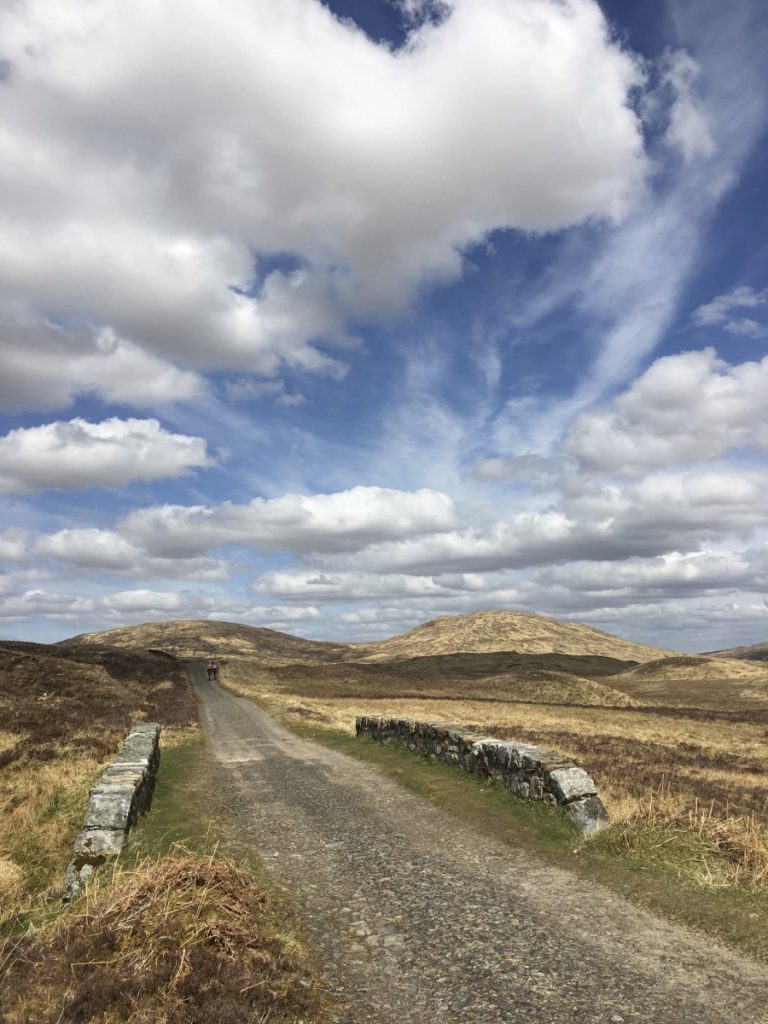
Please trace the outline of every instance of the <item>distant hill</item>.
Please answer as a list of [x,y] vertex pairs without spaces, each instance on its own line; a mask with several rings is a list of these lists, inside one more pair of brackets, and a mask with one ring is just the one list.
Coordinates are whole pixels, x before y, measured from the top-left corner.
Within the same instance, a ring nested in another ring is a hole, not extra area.
[[529,612],[513,611],[485,611],[472,614],[439,617],[403,634],[381,641],[351,645],[350,660],[370,662],[398,660],[435,655],[513,651],[525,654],[559,654],[608,658],[628,662],[645,662],[676,654],[672,651],[631,642],[586,625],[564,621]]
[[667,705],[694,705],[704,707],[722,707],[736,709],[757,706],[764,707],[768,702],[768,668],[759,664],[733,659],[712,658],[700,656],[676,656],[638,665],[610,677],[610,686],[643,703]]
[[310,663],[337,661],[349,651],[348,645],[311,641],[270,629],[214,620],[170,620],[83,634],[61,642],[60,646],[67,647],[97,644],[117,647],[150,650],[161,650],[182,658],[214,658],[243,657],[257,659],[267,664]]
[[[403,634],[381,641],[349,644],[312,641],[273,630],[241,624],[208,620],[186,620],[155,622],[86,634],[62,642],[62,646],[101,644],[122,647],[162,650],[183,658],[242,657],[261,660],[265,664],[352,662],[386,662],[447,655],[510,652],[532,655],[551,654],[616,660],[615,672],[629,663],[646,662],[677,653],[624,640],[590,626],[562,621],[529,612],[487,611],[473,614],[439,617]],[[611,670],[602,664],[594,674],[605,675]]]
[[740,659],[752,661],[757,661],[768,662],[768,642],[764,642],[751,645],[735,647],[728,649],[706,652],[706,656],[729,659]]

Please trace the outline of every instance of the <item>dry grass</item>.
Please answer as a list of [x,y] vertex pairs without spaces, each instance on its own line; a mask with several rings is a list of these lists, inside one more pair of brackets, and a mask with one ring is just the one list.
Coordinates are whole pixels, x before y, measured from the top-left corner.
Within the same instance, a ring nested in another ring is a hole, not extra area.
[[2,642],[0,646],[0,713],[8,729],[0,734],[0,928],[7,929],[22,917],[48,906],[57,907],[63,871],[71,855],[72,841],[80,828],[89,790],[120,745],[132,720],[152,718],[169,727],[194,728],[197,710],[186,679],[178,664],[166,656],[94,648],[81,652],[64,652],[56,646]]
[[609,842],[615,847],[621,847],[623,854],[649,861],[672,844],[684,854],[679,873],[690,873],[691,864],[701,887],[720,888],[737,885],[752,890],[768,890],[768,838],[764,824],[754,813],[739,815],[717,812],[714,803],[704,807],[696,799],[693,806],[686,806],[669,783],[663,780],[657,788],[627,816],[614,826]]
[[10,865],[5,874],[14,879],[14,884],[6,886],[0,871],[0,891],[3,895],[0,911],[0,929],[48,901],[58,903],[63,872],[71,855],[72,842],[81,824],[89,790],[107,763],[70,746],[60,744],[57,758],[43,762],[23,757],[4,769],[0,789],[0,819],[4,823],[0,838],[0,864]]
[[182,855],[151,862],[98,884],[72,912],[36,933],[29,933],[7,943],[0,957],[0,1018],[8,1024],[86,1024],[149,1024],[160,1020],[180,1024],[250,1024],[268,1021],[275,1024],[325,1020],[326,1001],[315,982],[301,947],[276,931],[269,901],[248,873],[219,858]]

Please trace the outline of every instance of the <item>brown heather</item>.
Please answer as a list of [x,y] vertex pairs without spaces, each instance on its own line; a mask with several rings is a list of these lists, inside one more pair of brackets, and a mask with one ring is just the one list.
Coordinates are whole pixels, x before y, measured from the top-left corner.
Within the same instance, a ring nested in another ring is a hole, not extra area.
[[178,853],[100,882],[70,913],[42,929],[9,940],[0,954],[0,1018],[8,1024],[87,1024],[150,1024],[161,1020],[173,1024],[252,1024],[256,1021],[290,1022],[326,1019],[325,1000],[298,945],[275,930],[269,899],[258,889],[251,876],[225,860]]

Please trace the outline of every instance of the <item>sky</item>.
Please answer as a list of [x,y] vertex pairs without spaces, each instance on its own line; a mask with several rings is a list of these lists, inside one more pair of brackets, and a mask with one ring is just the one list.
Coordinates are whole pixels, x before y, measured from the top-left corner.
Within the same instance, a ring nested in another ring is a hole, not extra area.
[[691,652],[768,640],[768,63],[768,8],[759,0],[325,0],[0,0],[0,637],[48,642],[87,631],[159,619],[212,618],[268,627],[319,639],[358,641],[393,635],[434,617],[492,609],[526,610],[593,625],[629,639]]

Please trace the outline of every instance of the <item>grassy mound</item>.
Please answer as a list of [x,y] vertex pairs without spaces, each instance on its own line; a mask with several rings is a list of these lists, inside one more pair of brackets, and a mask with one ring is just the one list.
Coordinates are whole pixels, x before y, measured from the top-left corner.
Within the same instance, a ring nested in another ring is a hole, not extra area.
[[0,1019],[11,1024],[46,1024],[92,1022],[100,1024],[147,1024],[161,1020],[174,1024],[209,1024],[216,1021],[239,1024],[268,1020],[273,1023],[323,1020],[324,997],[319,993],[300,949],[276,933],[271,923],[269,902],[250,875],[228,862],[201,857],[164,858],[117,877],[114,884],[101,886],[67,915],[39,933],[29,933],[6,943],[4,967],[0,953]]

